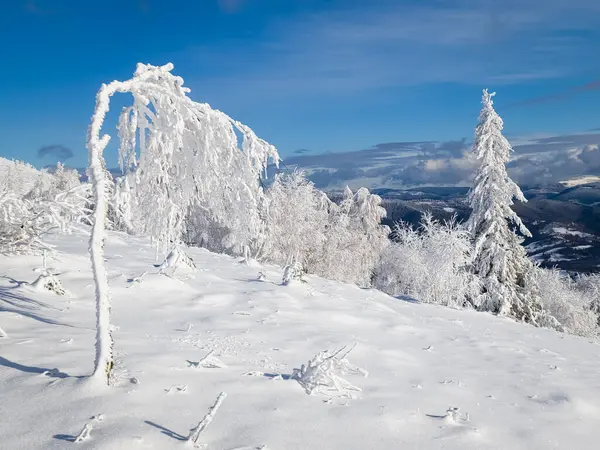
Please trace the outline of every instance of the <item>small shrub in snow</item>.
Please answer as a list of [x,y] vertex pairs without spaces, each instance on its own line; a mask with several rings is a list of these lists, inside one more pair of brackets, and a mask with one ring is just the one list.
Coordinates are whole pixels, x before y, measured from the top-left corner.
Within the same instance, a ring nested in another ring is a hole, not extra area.
[[171,269],[173,272],[179,268],[194,269],[196,268],[195,264],[191,258],[180,248],[176,247],[169,253],[163,262],[159,267],[159,272],[164,273],[167,269]]
[[597,318],[598,327],[600,327],[600,274],[594,274],[592,275],[583,275],[578,278],[577,283],[577,288],[589,301],[589,309],[597,315],[598,319]]
[[44,242],[45,235],[52,231],[68,232],[72,224],[79,222],[87,214],[85,206],[84,194],[88,185],[82,185],[65,192],[59,192],[52,196],[20,196],[12,191],[6,186],[0,186],[0,253],[9,254],[21,254],[40,253],[45,250],[51,250],[50,246]]
[[434,220],[430,214],[426,213],[422,220],[420,229],[415,230],[405,223],[397,224],[392,235],[394,242],[384,251],[376,272],[374,286],[392,296],[408,295],[426,303],[435,303],[455,307],[462,307],[477,303],[479,287],[477,278],[471,275],[468,268],[472,260],[472,249],[469,233],[458,225],[455,220],[443,223]]
[[335,352],[325,351],[317,353],[306,365],[303,364],[300,369],[294,369],[292,376],[305,390],[308,395],[315,394],[353,398],[354,393],[363,391],[358,387],[353,385],[341,377],[346,374],[368,376],[368,372],[350,363],[346,358],[349,353],[352,349],[342,354],[346,347],[343,348]]
[[60,296],[65,295],[65,291],[59,279],[53,274],[45,270],[31,285],[33,287],[37,290],[51,292],[55,294]]
[[301,262],[295,262],[295,263],[288,265],[284,267],[284,271],[282,279],[282,285],[288,285],[294,281],[300,281],[304,282],[305,281],[303,277],[304,273]]
[[466,413],[465,416],[462,415],[459,407],[449,407],[446,412],[444,419],[447,423],[459,424],[462,422],[469,422],[470,418],[469,413]]
[[569,276],[555,269],[537,269],[535,275],[540,297],[545,310],[560,323],[562,330],[572,334],[589,337],[597,337],[600,333],[598,325],[598,313],[591,308],[589,290],[585,289],[585,281],[576,282]]

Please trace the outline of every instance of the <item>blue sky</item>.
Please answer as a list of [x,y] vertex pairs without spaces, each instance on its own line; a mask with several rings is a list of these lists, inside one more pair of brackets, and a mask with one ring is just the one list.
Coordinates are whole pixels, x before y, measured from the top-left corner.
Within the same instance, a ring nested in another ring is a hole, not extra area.
[[495,103],[510,136],[571,134],[600,127],[600,2],[596,0],[388,0],[201,0],[191,1],[125,0],[100,2],[63,0],[11,0],[0,5],[0,40],[3,49],[0,76],[0,156],[23,159],[37,166],[55,163],[59,155],[75,154],[66,163],[78,167],[86,165],[85,134],[100,83],[130,77],[138,61],[161,64],[171,61],[197,101],[206,102],[253,127],[258,134],[276,145],[284,157],[299,149],[340,152],[365,149],[381,143],[412,141],[445,141],[471,138],[480,105],[481,88],[487,87],[498,92]]

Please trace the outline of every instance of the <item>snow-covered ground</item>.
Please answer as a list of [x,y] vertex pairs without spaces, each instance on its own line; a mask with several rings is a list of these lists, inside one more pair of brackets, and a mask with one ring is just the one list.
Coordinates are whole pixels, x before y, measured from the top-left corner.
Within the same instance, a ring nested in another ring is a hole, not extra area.
[[562,184],[566,187],[568,188],[578,186],[584,184],[596,183],[600,182],[600,177],[596,176],[580,176],[582,177],[578,177],[560,182]]
[[[0,447],[8,449],[90,448],[109,449],[185,449],[185,438],[223,391],[228,395],[200,439],[209,449],[246,450],[341,449],[592,449],[600,440],[600,345],[587,340],[518,324],[482,313],[461,311],[392,298],[378,292],[308,276],[308,283],[280,286],[282,270],[275,267],[246,266],[231,258],[198,249],[188,250],[199,268],[191,273],[180,272],[175,279],[156,274],[154,253],[147,240],[111,233],[105,249],[113,297],[113,318],[118,380],[116,387],[102,389],[88,385],[83,377],[93,370],[94,294],[85,233],[79,232],[71,236],[52,236],[59,252],[49,265],[63,273],[59,277],[72,296],[68,298],[37,292],[20,283],[34,281],[41,257],[0,257],[0,326],[9,337],[0,339]],[[363,389],[352,399],[309,395],[288,375],[320,351],[357,343],[347,359],[370,372],[368,378],[350,374],[346,380]],[[72,442],[87,422],[93,425],[89,439],[77,444]],[[209,368],[197,363],[211,351],[217,367]],[[450,407],[461,408],[456,421],[444,417]],[[148,271],[139,284],[127,281]],[[259,270],[267,275],[264,281],[256,280]]]

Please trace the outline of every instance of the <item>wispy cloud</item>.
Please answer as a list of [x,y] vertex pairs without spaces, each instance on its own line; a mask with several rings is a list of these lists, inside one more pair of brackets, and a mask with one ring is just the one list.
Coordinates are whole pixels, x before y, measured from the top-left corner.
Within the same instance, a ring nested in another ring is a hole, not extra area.
[[440,82],[456,82],[477,84],[513,84],[563,76],[588,69],[593,65],[593,57],[596,53],[592,39],[576,39],[581,34],[600,38],[600,3],[595,0],[506,0],[500,4],[494,0],[444,0],[435,2],[396,3],[372,1],[369,8],[347,8],[298,18],[274,24],[266,31],[260,44],[253,45],[243,42],[234,42],[217,50],[196,49],[191,51],[204,63],[235,74],[230,77],[220,75],[209,82],[228,85],[234,96],[275,94],[281,96],[330,93],[344,93],[391,87]]
[[600,79],[577,86],[572,87],[568,89],[554,94],[526,99],[506,106],[508,107],[517,107],[564,100],[583,92],[600,90]]

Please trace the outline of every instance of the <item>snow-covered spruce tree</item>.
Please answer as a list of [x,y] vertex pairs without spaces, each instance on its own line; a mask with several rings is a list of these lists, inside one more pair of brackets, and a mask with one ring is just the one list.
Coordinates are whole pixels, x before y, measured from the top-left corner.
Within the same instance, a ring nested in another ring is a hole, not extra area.
[[480,163],[474,179],[474,185],[467,199],[473,211],[467,222],[467,227],[474,239],[474,251],[473,272],[481,278],[483,295],[478,309],[512,317],[515,319],[540,326],[545,324],[547,317],[543,310],[535,284],[533,274],[533,264],[528,258],[522,243],[523,239],[516,234],[515,227],[524,236],[531,236],[530,232],[511,208],[514,199],[523,202],[527,201],[520,189],[508,176],[505,165],[509,160],[512,149],[506,138],[502,135],[503,121],[494,110],[492,97],[496,94],[484,90],[482,100],[483,106],[476,129],[473,151]]
[[[275,148],[255,135],[251,129],[206,104],[196,103],[186,96],[190,89],[183,87],[183,79],[170,73],[174,66],[170,63],[160,67],[139,63],[133,78],[124,82],[116,81],[102,86],[97,95],[95,108],[88,134],[90,177],[93,183],[95,210],[90,246],[92,265],[96,286],[97,325],[95,365],[93,376],[108,383],[113,365],[112,347],[113,343],[110,331],[110,296],[104,260],[104,247],[109,186],[102,154],[110,139],[109,135],[99,136],[102,126],[110,105],[110,98],[116,93],[130,93],[133,97],[133,105],[123,109],[119,119],[118,130],[120,139],[119,159],[128,179],[130,201],[126,208],[134,233],[152,236],[166,252],[180,243],[184,234],[186,217],[194,207],[203,208],[211,218],[228,226],[227,247],[237,247],[241,252],[249,256],[255,243],[261,241],[264,221],[260,211],[264,206],[264,195],[259,179],[270,159],[277,163],[279,158]],[[240,146],[236,133],[243,135]],[[126,205],[118,205],[122,212]]]

